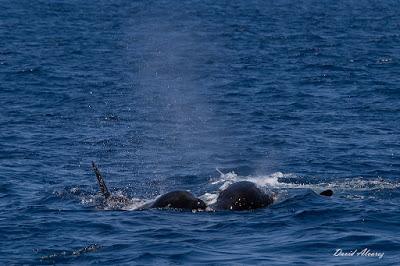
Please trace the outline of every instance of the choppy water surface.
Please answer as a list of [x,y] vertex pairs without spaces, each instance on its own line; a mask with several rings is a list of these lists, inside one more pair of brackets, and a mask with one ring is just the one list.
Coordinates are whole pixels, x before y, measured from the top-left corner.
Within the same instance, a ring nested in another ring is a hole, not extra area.
[[[400,95],[399,79],[400,7],[397,1],[77,1],[22,1],[0,1],[0,264],[195,264],[240,264],[305,265],[310,264],[345,265],[368,264],[396,265],[400,260],[399,208],[400,198]],[[171,210],[134,211],[139,204],[174,189],[187,189],[212,204],[221,188],[237,180],[250,180],[275,193],[277,201],[271,208],[249,212],[183,212]],[[133,203],[121,211],[99,205],[98,187],[90,166],[92,159],[98,163],[113,191],[131,197]],[[352,251],[365,249],[385,254],[382,258],[361,256],[335,257],[335,250]],[[330,187],[336,193],[332,198],[320,197],[316,193]]]

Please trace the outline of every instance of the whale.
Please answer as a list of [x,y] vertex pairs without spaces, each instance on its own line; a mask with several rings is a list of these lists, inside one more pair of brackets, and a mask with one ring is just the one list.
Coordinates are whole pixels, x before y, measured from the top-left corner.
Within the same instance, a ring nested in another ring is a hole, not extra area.
[[[210,206],[210,209],[215,211],[222,210],[241,211],[265,208],[274,203],[274,199],[273,195],[257,187],[255,183],[248,181],[240,181],[229,185],[226,189],[222,190],[218,195],[216,203]],[[192,193],[182,190],[175,190],[159,196],[154,200],[143,205],[137,209],[140,210],[155,208],[163,209],[166,208],[186,210],[206,210],[207,206],[205,202],[199,198],[195,197]],[[107,187],[103,176],[94,162],[92,162],[92,167],[96,175],[100,191],[104,198],[105,203],[109,206],[113,206],[113,208],[122,208],[130,203],[131,199],[121,195],[112,195]],[[329,197],[333,195],[333,191],[329,189],[318,193],[322,196]]]
[[[181,190],[175,190],[159,196],[153,201],[145,204],[138,209],[144,209],[159,208],[161,209],[166,208],[188,210],[205,210],[207,206],[204,201],[196,197],[191,193],[187,191]],[[121,208],[125,205],[129,204],[130,200],[128,197],[116,195],[112,195],[108,189],[105,182],[104,178],[100,171],[94,162],[92,162],[92,167],[97,179],[100,191],[104,198],[105,202],[109,205],[116,207],[121,207]]]
[[196,197],[191,193],[187,191],[178,190],[176,191],[172,191],[162,195],[156,198],[154,202],[150,204],[149,208],[172,208],[176,209],[199,210],[205,210],[207,206],[204,201]]
[[[216,210],[229,210],[236,211],[253,210],[267,207],[274,203],[273,195],[266,192],[257,187],[255,183],[248,181],[241,181],[233,183],[219,193],[216,203],[213,207]],[[329,197],[333,195],[333,191],[329,189],[320,193],[320,195]]]
[[240,181],[230,185],[219,193],[216,203],[213,208],[217,210],[231,210],[236,211],[251,210],[255,209],[264,208],[270,205],[274,202],[273,196],[269,194],[257,187],[255,183],[248,181]]

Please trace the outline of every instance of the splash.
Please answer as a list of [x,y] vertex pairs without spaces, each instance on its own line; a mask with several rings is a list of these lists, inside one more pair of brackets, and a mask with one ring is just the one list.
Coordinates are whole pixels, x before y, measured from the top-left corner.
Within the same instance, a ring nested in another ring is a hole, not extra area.
[[102,248],[102,246],[98,244],[92,244],[82,248],[74,249],[76,250],[63,251],[55,252],[47,255],[41,256],[40,260],[43,262],[50,262],[54,263],[61,260],[66,259],[75,258],[73,257],[78,257],[86,253],[96,252],[98,249]]
[[200,196],[199,198],[205,202],[207,206],[208,205],[211,205],[215,203],[216,203],[218,197],[218,193],[205,193],[205,194]]
[[233,172],[224,173],[217,169],[220,174],[219,178],[212,180],[211,184],[222,184],[219,189],[222,190],[234,182],[243,181],[250,181],[262,188],[269,188],[280,189],[284,188],[289,189],[298,189],[302,188],[317,189],[322,189],[329,188],[343,190],[365,190],[363,191],[379,189],[393,189],[400,188],[400,181],[379,177],[375,178],[355,177],[336,178],[333,180],[326,182],[327,178],[309,177],[302,177],[292,173],[288,173],[276,172],[268,175],[246,176],[241,176],[232,171]]
[[[216,185],[217,184],[222,184],[219,188],[220,190],[224,190],[226,188],[231,184],[240,181],[248,181],[252,182],[256,184],[260,187],[277,187],[280,185],[279,178],[283,178],[285,176],[283,173],[279,172],[273,173],[269,175],[253,176],[240,176],[234,172],[223,173],[217,168],[216,170],[220,173],[220,177],[212,182],[212,184]],[[292,175],[287,175],[290,176]]]
[[[284,199],[290,195],[290,190],[306,189],[310,189],[318,193],[327,189],[332,189],[338,195],[352,199],[359,199],[376,197],[372,191],[383,191],[391,189],[400,189],[400,181],[381,177],[376,178],[354,177],[335,178],[330,180],[319,177],[304,177],[291,173],[276,172],[268,175],[256,175],[242,176],[232,171],[225,173],[217,169],[219,177],[211,180],[210,184],[217,187],[209,191],[198,197],[210,206],[216,203],[219,193],[233,183],[241,181],[249,181],[254,183],[260,188],[268,191],[273,195],[276,200]],[[52,193],[60,197],[66,197],[78,199],[83,206],[92,207],[103,210],[118,210],[133,211],[143,209],[156,199],[147,199],[131,197],[122,190],[114,190],[113,197],[104,201],[104,197],[98,193],[93,193],[87,192],[78,187],[73,187]]]

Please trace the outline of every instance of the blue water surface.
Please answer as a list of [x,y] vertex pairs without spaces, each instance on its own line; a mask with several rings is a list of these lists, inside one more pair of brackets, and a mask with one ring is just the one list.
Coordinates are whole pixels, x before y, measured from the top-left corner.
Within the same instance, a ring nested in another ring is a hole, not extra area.
[[[349,0],[327,1],[250,0],[246,1],[136,1],[21,0],[17,1],[0,1],[0,265],[75,264],[112,265],[175,264],[350,265],[400,265],[400,5],[398,1]],[[209,203],[213,202],[221,189],[238,180],[251,180],[262,188],[274,191],[277,202],[270,208],[247,212],[188,212],[173,210],[135,210],[138,204],[174,189],[189,190]],[[90,165],[92,160],[97,162],[112,191],[132,198],[132,205],[119,210],[99,205],[98,187]],[[334,256],[338,248],[347,252],[366,249],[384,256]],[[332,198],[319,196],[318,192],[328,188],[336,192]]]

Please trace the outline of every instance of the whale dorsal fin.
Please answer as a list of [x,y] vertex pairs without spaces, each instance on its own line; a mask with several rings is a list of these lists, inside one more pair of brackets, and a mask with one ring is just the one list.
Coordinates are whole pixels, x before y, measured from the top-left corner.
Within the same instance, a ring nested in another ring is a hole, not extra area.
[[102,176],[99,170],[95,164],[96,163],[92,162],[92,167],[96,175],[98,182],[100,190],[100,191],[106,199],[107,198],[111,195],[107,187],[103,177]]

